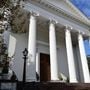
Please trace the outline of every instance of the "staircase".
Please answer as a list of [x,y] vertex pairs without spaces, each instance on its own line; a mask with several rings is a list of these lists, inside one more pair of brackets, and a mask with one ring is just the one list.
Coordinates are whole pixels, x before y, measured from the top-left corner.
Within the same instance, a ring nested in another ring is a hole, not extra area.
[[23,90],[90,90],[90,84],[88,83],[89,84],[79,83],[71,83],[73,84],[69,83],[65,83],[55,82],[32,82],[28,83],[25,83],[24,87],[22,84],[23,83],[18,83],[18,87],[17,90],[21,90],[19,89],[23,88]]

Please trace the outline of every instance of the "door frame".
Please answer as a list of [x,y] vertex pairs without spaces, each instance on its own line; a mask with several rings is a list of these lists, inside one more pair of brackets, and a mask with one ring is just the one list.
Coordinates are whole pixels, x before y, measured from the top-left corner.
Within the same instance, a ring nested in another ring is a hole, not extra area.
[[[40,53],[40,55],[45,55],[46,59],[44,59],[45,62],[47,62],[45,63],[45,68],[47,66],[47,69],[45,69],[46,71],[49,70],[49,72],[47,72],[46,76],[48,76],[46,77],[47,79],[45,80],[46,83],[47,81],[51,81],[51,69],[50,69],[50,54],[46,54],[46,53]],[[41,56],[40,56],[40,66],[41,66]],[[40,70],[41,70],[41,67],[40,67]],[[40,75],[41,75],[41,72],[40,72]],[[46,64],[46,63],[48,63],[48,64]],[[48,66],[49,66],[49,69]],[[40,79],[41,79],[41,76]],[[48,61],[49,60],[49,61]],[[48,65],[49,64],[49,65]],[[47,65],[48,65],[48,66]],[[43,68],[44,69],[44,68]],[[48,75],[49,75],[49,76]],[[41,81],[41,80],[40,80]]]
[[36,54],[36,72],[37,72],[39,76],[39,80],[38,80],[40,83],[40,53],[46,54],[50,55],[50,53],[46,52],[39,52],[39,50]]

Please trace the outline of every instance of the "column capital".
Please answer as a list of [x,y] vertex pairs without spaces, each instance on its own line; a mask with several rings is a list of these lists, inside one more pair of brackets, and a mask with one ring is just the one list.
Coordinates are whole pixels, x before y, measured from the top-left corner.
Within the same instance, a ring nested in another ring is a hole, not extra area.
[[30,21],[31,19],[36,20],[36,18],[40,15],[37,13],[32,11],[30,14]]
[[71,31],[73,28],[71,26],[67,25],[65,25],[65,30],[67,30]]
[[78,30],[78,35],[84,35],[86,33],[79,31]]
[[49,23],[51,24],[55,24],[54,25],[58,23],[58,22],[52,19],[51,18]]
[[83,39],[83,35],[82,32],[78,32],[78,40]]
[[30,14],[35,17],[39,16],[39,13],[37,13],[33,11],[30,13]]

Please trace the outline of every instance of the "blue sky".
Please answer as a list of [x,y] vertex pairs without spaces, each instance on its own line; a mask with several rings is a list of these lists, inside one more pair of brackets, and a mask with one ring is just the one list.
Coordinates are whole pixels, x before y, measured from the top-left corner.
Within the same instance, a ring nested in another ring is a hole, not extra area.
[[89,55],[90,55],[90,45],[88,40],[85,40],[84,44],[85,46],[86,54]]
[[71,0],[72,3],[77,7],[88,17],[90,17],[90,0]]
[[[85,14],[85,17],[86,15],[89,19],[90,17],[90,0],[71,0],[72,3],[80,10],[81,10],[81,12]],[[90,45],[88,41],[89,40],[85,40],[84,44],[85,46],[86,54],[89,55],[90,55]]]

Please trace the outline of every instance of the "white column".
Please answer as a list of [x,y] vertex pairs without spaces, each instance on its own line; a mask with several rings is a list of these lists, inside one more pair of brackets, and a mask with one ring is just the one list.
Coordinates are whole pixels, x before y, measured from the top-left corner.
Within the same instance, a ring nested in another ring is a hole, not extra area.
[[89,37],[89,47],[90,45],[90,35]]
[[81,34],[79,34],[78,37],[78,41],[80,54],[81,60],[82,69],[84,78],[84,82],[86,83],[90,83],[90,76],[88,66],[88,64],[85,51],[84,45],[83,38]]
[[31,15],[30,18],[29,30],[28,43],[28,47],[29,57],[28,55],[29,59],[28,59],[30,63],[31,64],[27,65],[26,74],[26,79],[28,82],[31,81],[36,81],[36,17],[33,15]]
[[70,29],[72,28],[68,27],[67,26],[65,33],[66,44],[67,58],[68,65],[69,73],[69,79],[71,83],[76,83],[77,81],[76,75],[75,64],[74,59],[73,50],[72,43]]
[[51,80],[58,80],[58,71],[57,58],[57,54],[56,45],[56,41],[55,28],[55,22],[53,21],[51,21],[49,27],[49,36],[50,50],[50,59],[51,73]]

